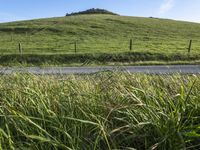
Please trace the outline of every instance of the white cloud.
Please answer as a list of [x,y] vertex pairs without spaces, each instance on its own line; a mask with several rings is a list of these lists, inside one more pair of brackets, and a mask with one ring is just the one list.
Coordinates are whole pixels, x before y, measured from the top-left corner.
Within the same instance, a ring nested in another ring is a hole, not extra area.
[[159,9],[159,14],[163,14],[169,11],[173,8],[174,4],[174,1],[176,0],[164,0],[164,1],[161,5]]

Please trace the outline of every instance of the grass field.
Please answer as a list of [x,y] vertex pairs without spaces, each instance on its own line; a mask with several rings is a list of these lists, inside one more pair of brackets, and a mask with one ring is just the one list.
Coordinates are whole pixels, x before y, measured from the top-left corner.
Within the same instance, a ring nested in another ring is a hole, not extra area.
[[[161,61],[158,55],[168,56],[169,55],[173,57],[177,55],[181,56],[173,61],[182,61],[183,58],[188,55],[188,50],[189,40],[193,39],[192,48],[190,55],[196,59],[194,60],[200,60],[200,24],[187,22],[169,20],[165,19],[149,18],[133,17],[109,15],[79,15],[75,16],[71,16],[56,18],[42,19],[9,23],[0,24],[0,53],[2,57],[12,56],[13,61],[20,54],[19,51],[18,44],[21,43],[22,49],[22,53],[27,55],[33,59],[37,59],[35,55],[54,55],[56,54],[62,56],[75,54],[75,41],[76,43],[76,58],[73,63],[77,63],[82,55],[93,55],[97,57],[102,54],[118,55],[125,55],[129,52],[141,54],[137,59],[129,60],[128,62],[144,61],[142,53],[143,54],[147,53],[156,54],[152,56],[149,61]],[[92,62],[93,60],[84,59],[83,63]],[[132,39],[132,49],[130,52],[130,39]],[[49,63],[42,60],[39,61],[44,64]],[[57,64],[64,64],[58,61]],[[27,63],[25,58],[23,63]],[[122,60],[118,59],[119,63]],[[185,61],[188,62],[187,58]]]
[[111,73],[110,72],[83,76],[37,76],[25,74],[21,75],[0,76],[0,93],[1,97],[0,104],[0,149],[73,149],[80,150],[84,149],[88,150],[93,149],[124,149],[131,150],[135,149],[140,150],[150,149],[167,150],[178,150],[183,149],[195,150],[200,148],[200,92],[200,80],[199,76],[195,76],[167,75],[163,76],[145,75],[133,75],[126,73]]

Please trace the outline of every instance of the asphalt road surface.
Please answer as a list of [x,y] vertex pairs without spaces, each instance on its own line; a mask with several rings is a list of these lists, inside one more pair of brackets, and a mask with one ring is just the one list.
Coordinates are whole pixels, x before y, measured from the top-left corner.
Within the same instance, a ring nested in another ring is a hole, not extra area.
[[46,74],[50,74],[54,75],[61,74],[88,74],[100,72],[105,71],[116,71],[133,73],[137,73],[154,74],[171,74],[175,73],[188,74],[200,74],[200,65],[163,65],[161,66],[119,66],[111,67],[113,66],[91,67],[40,67],[24,67],[26,68],[10,67],[0,68],[0,74],[4,74],[21,73],[28,73],[41,75]]

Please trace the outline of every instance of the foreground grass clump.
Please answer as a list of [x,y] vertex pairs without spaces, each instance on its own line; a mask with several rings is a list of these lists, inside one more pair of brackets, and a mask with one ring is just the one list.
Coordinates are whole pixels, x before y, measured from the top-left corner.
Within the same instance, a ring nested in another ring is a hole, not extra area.
[[0,81],[0,149],[136,149],[140,150],[149,149],[159,149],[163,150],[171,149],[175,150],[184,149],[200,149],[200,135],[200,78],[197,76],[166,75],[166,76],[135,75],[116,73],[104,73],[87,76],[68,76],[63,77],[24,75],[1,76]]

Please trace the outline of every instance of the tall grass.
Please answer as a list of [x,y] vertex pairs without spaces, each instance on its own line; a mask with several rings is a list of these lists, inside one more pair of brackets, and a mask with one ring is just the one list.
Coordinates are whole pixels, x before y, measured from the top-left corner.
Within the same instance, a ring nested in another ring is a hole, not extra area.
[[0,79],[0,149],[77,149],[136,149],[140,150],[149,149],[173,150],[188,149],[200,149],[200,88],[200,81],[199,76],[192,76],[170,75],[168,76],[133,75],[126,73],[117,73],[105,73],[83,76],[37,76],[26,74],[21,75],[19,74],[8,76],[2,76]]
[[91,65],[112,65],[116,64],[116,65],[120,64],[131,65],[140,63],[143,64],[150,65],[153,63],[149,63],[155,61],[159,64],[174,64],[172,63],[179,64],[199,64],[200,56],[200,54],[190,54],[192,55],[178,53],[174,54],[151,53],[135,52],[127,52],[125,53],[108,53],[88,54],[90,53],[82,54],[77,54],[45,55],[47,54],[43,55],[26,54],[20,55],[16,54],[10,55],[0,55],[0,65],[3,66],[18,66],[22,65],[31,66],[47,66],[51,65],[53,66],[55,65],[68,66],[76,64],[80,66]]

